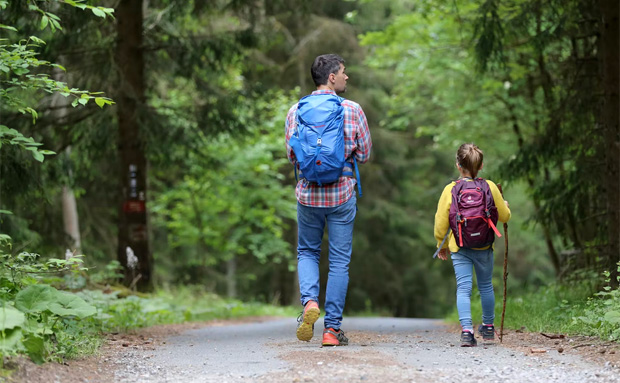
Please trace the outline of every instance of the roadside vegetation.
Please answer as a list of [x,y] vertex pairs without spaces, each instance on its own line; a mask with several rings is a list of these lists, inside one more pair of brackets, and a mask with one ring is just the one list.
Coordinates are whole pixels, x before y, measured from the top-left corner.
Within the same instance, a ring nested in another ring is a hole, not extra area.
[[168,289],[162,289],[150,294],[137,293],[119,284],[121,267],[115,260],[104,268],[89,270],[83,266],[82,257],[69,254],[67,259],[50,259],[43,262],[38,254],[22,253],[14,256],[0,251],[0,292],[3,305],[0,309],[0,359],[26,353],[37,364],[49,361],[59,362],[93,354],[102,345],[105,333],[129,332],[136,329],[155,325],[237,318],[251,316],[292,316],[296,314],[292,308],[274,306],[262,303],[246,303],[233,299],[225,299],[207,292],[203,286],[185,286]]
[[[587,273],[577,273],[572,278],[528,291],[508,291],[504,327],[508,329],[548,333],[596,336],[604,340],[620,342],[620,276],[614,284],[609,271],[605,271],[600,276],[593,272]],[[497,288],[502,284],[501,280],[496,280],[496,304],[495,311],[496,315],[495,326],[498,333],[500,326],[502,307],[501,289]],[[479,294],[475,289],[472,298],[472,318],[481,318],[482,313]],[[458,323],[458,313],[454,309],[447,318],[448,321]],[[620,273],[620,262],[617,269]]]

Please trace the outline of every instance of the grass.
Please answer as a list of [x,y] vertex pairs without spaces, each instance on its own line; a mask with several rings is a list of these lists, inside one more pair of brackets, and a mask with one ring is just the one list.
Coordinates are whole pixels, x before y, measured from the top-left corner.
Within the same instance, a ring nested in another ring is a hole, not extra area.
[[[504,328],[513,329],[520,329],[524,327],[529,331],[538,332],[570,332],[571,328],[572,318],[583,313],[585,304],[591,292],[580,289],[574,289],[556,285],[542,288],[535,292],[522,293],[517,296],[508,296],[506,306]],[[472,318],[475,324],[481,323],[482,312],[478,290],[473,290],[471,300],[471,306]],[[499,330],[502,310],[502,296],[498,295],[496,290],[495,325]],[[458,323],[458,313],[455,307],[446,318],[447,321]]]
[[[586,302],[593,292],[587,284],[576,284],[569,285],[553,285],[542,288],[535,292],[528,293],[507,299],[505,321],[505,327],[515,329],[526,327],[528,331],[539,332],[575,333],[580,331],[574,327],[572,318],[583,315]],[[496,303],[497,317],[501,320],[502,301],[500,297]]]
[[190,286],[181,286],[173,289],[165,290],[159,290],[152,299],[169,305],[170,309],[178,314],[175,315],[183,314],[183,322],[202,321],[216,319],[229,319],[255,316],[292,317],[298,314],[300,308],[276,306],[259,302],[243,302],[238,300],[222,298],[214,294],[202,292],[200,287]]
[[226,299],[204,291],[201,287],[191,286],[182,286],[169,289],[159,290],[152,294],[119,298],[117,294],[105,294],[98,290],[83,291],[79,293],[87,302],[98,308],[98,314],[90,320],[100,325],[103,332],[126,332],[133,329],[162,324],[167,324],[238,318],[253,316],[296,316],[298,310],[291,307],[280,307],[258,302],[244,302],[232,299]]

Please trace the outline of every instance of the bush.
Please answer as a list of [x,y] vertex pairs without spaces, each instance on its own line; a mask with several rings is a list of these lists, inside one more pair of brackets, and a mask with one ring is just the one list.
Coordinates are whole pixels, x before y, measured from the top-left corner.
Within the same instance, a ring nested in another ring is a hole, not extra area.
[[[594,297],[588,299],[583,315],[572,318],[572,325],[582,333],[590,335],[595,335],[601,338],[616,341],[620,341],[620,285],[620,275],[617,278],[617,282],[615,290],[611,284],[610,271],[603,272],[606,285],[603,290],[596,293]],[[618,272],[620,273],[620,261],[618,264]]]

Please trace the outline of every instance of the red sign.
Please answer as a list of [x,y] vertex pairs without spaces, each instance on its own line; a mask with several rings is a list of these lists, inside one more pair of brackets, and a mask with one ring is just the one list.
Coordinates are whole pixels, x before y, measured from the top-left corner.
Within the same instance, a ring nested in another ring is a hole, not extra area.
[[145,201],[131,200],[130,201],[126,201],[123,206],[123,208],[124,212],[131,213],[140,213],[145,211]]

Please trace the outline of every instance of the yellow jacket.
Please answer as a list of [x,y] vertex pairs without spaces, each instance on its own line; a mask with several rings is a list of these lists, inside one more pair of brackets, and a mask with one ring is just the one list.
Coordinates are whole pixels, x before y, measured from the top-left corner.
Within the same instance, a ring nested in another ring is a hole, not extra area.
[[[449,213],[452,201],[452,196],[451,189],[455,186],[456,182],[453,181],[445,187],[439,200],[437,210],[435,217],[434,234],[437,241],[437,247],[439,247],[449,229]],[[496,184],[489,180],[486,180],[489,186],[496,206],[498,211],[498,220],[502,222],[508,222],[511,217],[511,212],[504,202],[504,200]],[[443,248],[449,248],[450,252],[454,253],[460,249],[455,240],[454,234],[450,231],[450,236],[448,241],[444,243]],[[466,182],[472,182],[472,179],[465,179]],[[487,249],[488,247],[482,248],[483,249]]]

